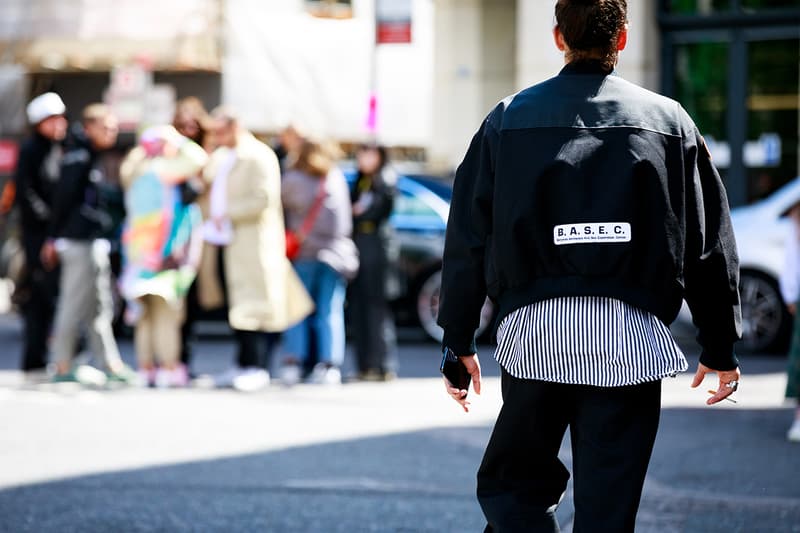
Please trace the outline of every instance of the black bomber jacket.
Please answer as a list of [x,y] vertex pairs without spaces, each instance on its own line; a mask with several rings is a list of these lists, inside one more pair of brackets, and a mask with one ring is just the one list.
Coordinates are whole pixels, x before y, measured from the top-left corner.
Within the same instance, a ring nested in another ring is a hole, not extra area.
[[739,267],[726,193],[703,140],[691,118],[677,102],[627,82],[593,62],[569,63],[557,76],[501,101],[483,122],[457,171],[446,237],[438,323],[444,328],[444,344],[458,355],[475,353],[474,333],[487,294],[499,307],[498,323],[510,312],[535,302],[558,297],[597,296],[614,298],[649,312],[668,325],[677,317],[683,298],[688,302],[703,350],[699,361],[715,370],[731,370],[738,365],[732,346],[741,334],[741,313],[738,289]]

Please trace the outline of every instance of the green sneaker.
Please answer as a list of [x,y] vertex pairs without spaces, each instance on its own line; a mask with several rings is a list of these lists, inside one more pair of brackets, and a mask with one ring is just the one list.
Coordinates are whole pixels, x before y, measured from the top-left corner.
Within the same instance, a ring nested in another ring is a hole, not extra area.
[[70,369],[67,373],[58,373],[52,376],[50,381],[53,383],[77,383],[78,381],[74,369]]

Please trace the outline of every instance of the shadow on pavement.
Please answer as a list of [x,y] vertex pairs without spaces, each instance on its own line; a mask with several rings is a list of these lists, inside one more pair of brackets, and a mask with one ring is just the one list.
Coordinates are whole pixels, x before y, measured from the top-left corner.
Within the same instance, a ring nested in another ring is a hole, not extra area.
[[[475,473],[491,428],[490,427],[443,428],[321,444],[246,455],[84,476],[0,490],[0,530],[17,532],[204,531],[348,532],[357,531],[482,531],[484,521],[474,496]],[[783,532],[800,531],[800,448],[783,440],[788,414],[786,410],[740,410],[666,409],[648,477],[636,531],[718,533],[760,531]],[[572,505],[570,492],[558,512],[565,531],[570,531]],[[568,440],[562,448],[562,460],[570,467]]]
[[0,491],[0,531],[26,532],[251,531],[256,532],[482,531],[483,518],[474,496],[476,469],[490,428],[485,427],[440,429],[316,445],[219,459],[84,476]]
[[637,531],[720,533],[734,531],[800,532],[800,446],[786,441],[785,434],[792,417],[791,409],[741,409],[663,409],[659,433],[648,474]]

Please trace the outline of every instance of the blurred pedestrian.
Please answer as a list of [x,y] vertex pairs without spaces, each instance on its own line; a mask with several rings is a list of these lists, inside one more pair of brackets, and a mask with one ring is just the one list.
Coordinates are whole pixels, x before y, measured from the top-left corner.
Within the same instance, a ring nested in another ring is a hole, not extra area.
[[217,386],[230,386],[245,391],[258,390],[269,383],[267,343],[263,332],[281,332],[298,323],[312,311],[313,305],[286,256],[283,213],[281,202],[281,179],[278,161],[273,151],[241,126],[237,117],[229,108],[221,107],[211,112],[210,129],[217,146],[205,171],[206,181],[211,183],[209,197],[209,214],[204,233],[206,241],[221,246],[224,251],[223,268],[227,291],[229,321],[237,339],[238,349],[236,365],[214,379]]
[[[216,264],[217,260],[210,248],[205,255],[201,249],[200,266],[203,274],[195,278],[190,287],[185,300],[185,316],[181,330],[181,362],[191,372],[192,348],[194,332],[194,325],[203,308],[199,299],[200,287],[209,276],[213,281],[211,288],[206,287],[204,293],[213,292],[220,286],[216,281],[219,276]],[[177,101],[173,124],[177,132],[210,152],[213,148],[211,137],[207,132],[208,114],[201,100],[195,97],[187,97]],[[200,171],[196,176],[191,176],[180,184],[181,198],[185,206],[191,205],[207,192],[207,188]],[[222,303],[222,298],[216,298],[211,307],[219,307]]]
[[139,143],[124,160],[120,174],[125,193],[127,219],[123,236],[124,266],[119,285],[121,294],[129,303],[127,312],[129,321],[135,324],[134,341],[140,376],[144,383],[161,387],[182,387],[190,382],[187,367],[180,361],[181,349],[180,333],[185,309],[185,297],[194,279],[202,244],[199,232],[201,217],[198,207],[192,203],[185,205],[180,186],[201,170],[209,157],[200,146],[180,134],[172,126],[150,127],[142,133]]
[[68,126],[65,114],[66,108],[58,94],[50,92],[34,98],[26,108],[29,123],[33,128],[33,133],[21,146],[17,169],[14,176],[16,204],[19,208],[21,217],[20,221],[21,241],[25,259],[25,267],[23,277],[15,291],[15,300],[20,304],[24,323],[24,337],[21,369],[27,372],[44,370],[47,364],[47,344],[54,317],[58,287],[58,269],[44,269],[40,257],[40,252],[45,242],[51,222],[54,196],[60,174],[60,168]]
[[183,98],[176,103],[175,113],[173,119],[173,125],[180,134],[188,138],[207,151],[213,151],[212,139],[207,132],[207,128],[208,114],[201,100],[196,97],[191,96]]
[[296,125],[290,124],[281,131],[278,135],[274,150],[279,160],[282,173],[287,171],[291,163],[304,143],[305,136]]
[[48,237],[40,253],[44,267],[51,269],[61,263],[60,292],[57,306],[54,331],[51,347],[57,370],[55,381],[88,379],[99,385],[105,378],[84,368],[79,375],[71,360],[81,326],[85,327],[92,354],[104,365],[108,379],[129,382],[136,379],[135,374],[122,362],[112,329],[113,314],[109,257],[110,245],[106,237],[115,227],[111,212],[119,208],[110,204],[117,199],[117,191],[110,190],[100,163],[100,155],[115,146],[118,132],[117,119],[110,109],[102,104],[91,104],[83,110],[81,124],[77,124],[71,139],[75,142],[66,151],[62,160],[61,175],[54,199]]
[[792,222],[786,243],[785,254],[785,266],[780,277],[780,286],[784,301],[794,318],[790,347],[788,357],[788,377],[785,395],[787,399],[796,403],[797,407],[793,422],[787,434],[788,441],[800,442],[800,316],[797,312],[797,307],[800,300],[800,203],[789,210],[789,217]]
[[491,531],[559,531],[555,510],[567,486],[569,472],[557,457],[567,426],[571,435],[575,510],[573,520],[574,531],[632,532],[660,417],[661,380],[689,367],[668,329],[686,298],[698,329],[702,353],[692,386],[697,388],[709,372],[718,374],[716,390],[706,403],[718,403],[737,391],[740,377],[734,345],[742,330],[738,284],[739,266],[724,186],[697,127],[678,103],[627,82],[613,73],[619,54],[628,41],[626,0],[558,0],[555,4],[554,42],[565,55],[565,65],[558,75],[501,101],[482,123],[457,171],[444,250],[439,322],[444,331],[442,367],[447,393],[467,411],[469,379],[479,394],[481,375],[474,336],[487,293],[499,306],[496,358],[501,365],[503,404],[479,469],[477,495]]
[[345,336],[344,307],[347,279],[354,276],[358,268],[358,255],[351,237],[352,228],[351,209],[348,186],[343,174],[335,165],[336,155],[333,148],[313,141],[303,141],[282,181],[282,197],[286,220],[287,235],[293,235],[298,245],[296,251],[291,252],[293,264],[306,289],[314,301],[315,313],[287,331],[284,336],[284,350],[287,356],[281,369],[281,380],[287,385],[294,385],[300,381],[302,374],[301,368],[310,355],[311,335],[316,339],[316,363],[309,377],[311,384],[340,384],[346,345]]
[[353,239],[359,252],[360,268],[351,286],[350,299],[352,326],[360,380],[384,381],[393,379],[396,375],[394,358],[395,344],[394,322],[387,300],[386,291],[390,266],[389,254],[392,244],[389,220],[393,207],[397,177],[388,164],[387,148],[377,145],[363,145],[357,151],[357,174],[351,190],[353,225]]

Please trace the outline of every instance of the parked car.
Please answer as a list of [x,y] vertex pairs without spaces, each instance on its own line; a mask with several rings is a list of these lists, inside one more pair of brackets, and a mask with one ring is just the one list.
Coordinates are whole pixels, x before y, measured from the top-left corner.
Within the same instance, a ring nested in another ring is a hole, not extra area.
[[800,202],[800,177],[790,182],[766,198],[754,204],[733,209],[731,215],[740,260],[741,276],[740,286],[742,303],[743,333],[742,345],[749,350],[758,352],[786,350],[793,319],[782,300],[778,282],[784,263],[784,245],[788,235],[791,222],[787,215],[790,208]]

